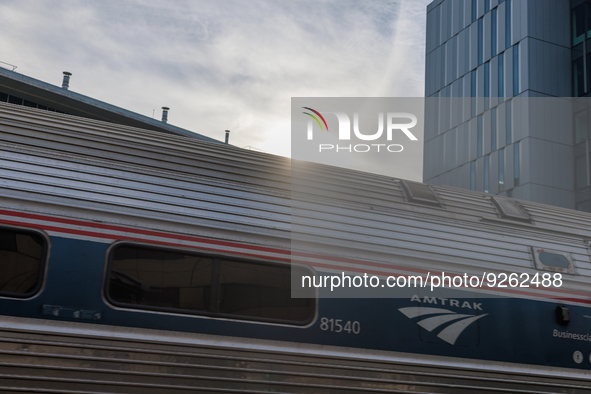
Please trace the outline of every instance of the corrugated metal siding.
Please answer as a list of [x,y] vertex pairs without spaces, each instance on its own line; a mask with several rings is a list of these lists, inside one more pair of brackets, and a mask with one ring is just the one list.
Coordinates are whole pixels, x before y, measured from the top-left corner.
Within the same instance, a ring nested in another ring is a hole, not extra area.
[[230,392],[263,393],[314,393],[318,394],[341,393],[491,393],[582,393],[591,391],[591,384],[583,373],[552,370],[552,376],[543,368],[519,372],[518,367],[484,362],[478,367],[465,365],[466,360],[449,361],[439,357],[414,355],[412,359],[403,354],[369,353],[352,349],[342,350],[326,347],[320,352],[291,344],[255,341],[249,344],[237,342],[231,343],[222,338],[189,334],[176,338],[173,334],[149,330],[120,329],[106,326],[88,329],[88,325],[73,323],[66,329],[54,322],[43,330],[25,320],[5,318],[0,323],[0,385],[5,393],[29,392],[50,393],[217,393]]
[[[453,270],[459,273],[481,270],[508,272],[534,272],[530,247],[542,247],[571,253],[580,275],[567,278],[573,287],[585,289],[591,270],[586,240],[591,238],[591,215],[527,202],[522,203],[535,222],[531,225],[500,219],[487,194],[446,187],[434,187],[443,204],[442,208],[406,203],[398,179],[309,163],[295,162],[291,165],[286,158],[200,141],[5,104],[0,104],[0,136],[2,155],[0,159],[0,182],[4,198],[22,199],[96,211],[96,220],[106,220],[99,212],[116,212],[133,224],[136,217],[152,220],[152,228],[168,223],[172,231],[206,234],[212,238],[235,240],[280,247],[287,250],[291,247],[321,254],[376,262],[404,264],[404,257],[422,260],[424,268]],[[293,231],[296,241],[290,244]]]

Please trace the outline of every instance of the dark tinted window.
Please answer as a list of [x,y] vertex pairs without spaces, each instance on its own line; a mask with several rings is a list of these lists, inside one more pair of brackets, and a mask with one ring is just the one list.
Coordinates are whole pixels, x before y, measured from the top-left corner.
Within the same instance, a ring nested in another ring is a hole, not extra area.
[[491,51],[492,49],[491,55],[492,57],[496,56],[497,52],[497,10],[496,8],[492,10],[491,23],[492,28],[491,39]]
[[513,91],[513,95],[516,96],[520,93],[519,85],[519,46],[517,43],[513,48]]
[[563,268],[569,268],[570,264],[568,259],[565,256],[557,254],[545,252],[540,252],[539,257],[540,261],[546,266],[550,267]]
[[478,65],[481,65],[483,62],[483,44],[484,46],[483,39],[483,18],[478,19]]
[[31,295],[38,291],[41,286],[41,279],[45,259],[46,247],[45,239],[40,235],[36,233],[25,231],[0,228],[0,295],[7,296],[23,297]]
[[220,260],[220,288],[218,304],[220,313],[258,318],[269,318],[287,321],[308,322],[313,316],[313,303],[311,299],[291,298],[291,271],[288,265],[262,265],[225,260]]
[[315,310],[314,298],[291,298],[291,270],[288,264],[273,264],[164,249],[133,245],[122,245],[114,248],[111,254],[107,290],[108,297],[114,304],[135,305],[148,309],[265,321],[272,321],[296,324],[305,324],[312,320]]
[[506,10],[505,14],[506,18],[505,25],[506,30],[505,35],[506,40],[505,47],[508,48],[511,46],[511,0],[507,0],[506,5]]
[[23,99],[15,96],[10,95],[8,99],[8,102],[14,104],[22,105],[23,103]]
[[109,294],[112,300],[119,303],[142,305],[176,309],[198,310],[209,310],[209,296],[212,274],[212,259],[195,255],[128,246],[123,246],[115,249],[112,255],[112,264],[110,272],[110,283]]
[[502,52],[499,56],[498,63],[498,97],[503,99],[504,95],[504,55]]

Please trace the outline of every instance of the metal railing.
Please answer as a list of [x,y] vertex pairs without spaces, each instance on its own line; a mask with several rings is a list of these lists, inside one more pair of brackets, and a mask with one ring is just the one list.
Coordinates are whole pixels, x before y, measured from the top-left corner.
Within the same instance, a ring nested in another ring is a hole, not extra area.
[[16,65],[8,64],[10,63],[2,62],[0,60],[0,67],[2,67],[8,69],[8,67],[3,66],[6,65],[12,67],[12,70],[10,71],[14,71],[17,67]]

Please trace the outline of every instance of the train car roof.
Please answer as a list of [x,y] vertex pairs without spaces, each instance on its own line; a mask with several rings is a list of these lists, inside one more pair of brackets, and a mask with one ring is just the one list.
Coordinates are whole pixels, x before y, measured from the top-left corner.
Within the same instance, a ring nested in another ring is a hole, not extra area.
[[570,252],[577,263],[578,274],[591,275],[587,242],[591,237],[591,214],[450,187],[428,186],[385,176],[311,163],[291,161],[287,158],[216,143],[177,136],[2,103],[0,107],[0,139],[2,143],[4,200],[25,200],[49,206],[100,212],[106,220],[123,221],[115,216],[133,218],[135,224],[156,220],[179,225],[175,231],[190,232],[191,225],[212,230],[215,238],[240,236],[245,242],[288,248],[296,232],[299,246],[311,251],[386,262],[392,254],[411,257],[416,261],[436,260],[463,267],[478,261],[484,266],[500,270],[511,266],[532,267],[531,247]]

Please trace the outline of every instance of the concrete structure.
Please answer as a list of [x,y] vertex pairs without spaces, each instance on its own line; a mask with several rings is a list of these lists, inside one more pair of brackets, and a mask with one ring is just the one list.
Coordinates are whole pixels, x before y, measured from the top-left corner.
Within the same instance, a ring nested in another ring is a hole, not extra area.
[[164,113],[162,121],[138,114],[69,90],[70,73],[64,72],[62,87],[55,86],[15,72],[0,67],[0,102],[5,102],[52,111],[129,126],[183,136],[221,143],[220,141],[168,124],[167,119],[168,107]]
[[591,212],[587,118],[589,113],[587,100],[564,98],[587,96],[591,90],[591,57],[589,53],[591,38],[591,0],[435,0],[427,8],[426,87],[427,107],[437,111],[428,111],[425,134],[424,182],[436,185],[450,185]]

